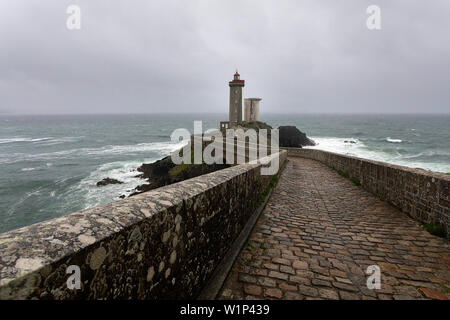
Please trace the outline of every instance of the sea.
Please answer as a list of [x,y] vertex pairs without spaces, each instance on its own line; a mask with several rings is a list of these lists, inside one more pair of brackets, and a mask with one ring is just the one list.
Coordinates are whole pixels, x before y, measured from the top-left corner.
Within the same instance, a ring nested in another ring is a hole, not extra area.
[[[228,119],[226,114],[142,114],[120,115],[16,115],[0,114],[0,233],[117,200],[122,195],[129,195],[135,187],[143,183],[137,176],[136,169],[143,163],[150,163],[160,159],[183,146],[183,142],[171,141],[170,136],[175,129],[185,128],[193,133],[193,121],[202,120],[203,130],[219,128],[219,121]],[[388,115],[296,114],[261,114],[261,119],[275,128],[281,125],[294,125],[316,142],[315,148],[411,167],[446,173],[450,173],[450,115]],[[117,179],[125,183],[98,187],[96,183],[106,177]]]

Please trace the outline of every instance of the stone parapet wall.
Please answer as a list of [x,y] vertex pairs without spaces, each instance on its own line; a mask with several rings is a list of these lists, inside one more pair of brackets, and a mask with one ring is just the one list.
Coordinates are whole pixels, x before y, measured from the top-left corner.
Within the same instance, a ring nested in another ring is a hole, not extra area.
[[[261,163],[239,165],[150,191],[134,197],[0,234],[0,299],[191,299],[196,297],[253,212],[272,177],[260,175]],[[70,266],[80,267],[81,289],[68,289],[67,280],[72,275]],[[287,152],[283,150],[280,154],[280,168],[286,158]]]
[[416,220],[422,223],[431,223],[442,226],[446,231],[448,239],[450,235],[450,176],[446,174],[411,168],[344,155],[315,149],[283,148],[288,150],[288,156],[297,156],[317,160],[336,170],[338,170],[359,182],[364,189],[387,201]]

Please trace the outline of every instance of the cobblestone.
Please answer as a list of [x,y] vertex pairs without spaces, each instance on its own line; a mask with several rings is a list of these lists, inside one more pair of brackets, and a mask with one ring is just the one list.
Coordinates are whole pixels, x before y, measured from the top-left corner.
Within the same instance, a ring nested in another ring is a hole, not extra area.
[[[447,240],[430,235],[419,224],[397,209],[360,188],[328,167],[314,160],[291,157],[272,196],[257,223],[250,237],[253,246],[244,248],[227,278],[219,298],[225,299],[354,299],[450,299],[450,246]],[[381,289],[367,289],[367,268],[370,264],[379,266],[381,273]],[[255,266],[255,260],[260,262],[259,268]]]

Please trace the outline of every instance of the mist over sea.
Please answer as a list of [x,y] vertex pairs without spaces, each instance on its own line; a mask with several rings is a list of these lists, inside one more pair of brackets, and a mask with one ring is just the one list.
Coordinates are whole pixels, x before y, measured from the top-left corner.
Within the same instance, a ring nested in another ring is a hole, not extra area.
[[[171,142],[170,135],[174,129],[185,128],[193,132],[193,120],[203,120],[203,129],[218,128],[220,120],[226,120],[228,115],[98,115],[38,116],[0,115],[0,232],[2,232],[116,200],[122,195],[126,195],[144,181],[135,177],[139,173],[134,170],[143,163],[155,162],[183,145]],[[318,143],[316,148],[407,166],[448,173],[450,169],[450,115],[262,115],[261,119],[274,127],[281,125],[295,125]],[[122,180],[125,184],[97,187],[96,183],[106,177]]]

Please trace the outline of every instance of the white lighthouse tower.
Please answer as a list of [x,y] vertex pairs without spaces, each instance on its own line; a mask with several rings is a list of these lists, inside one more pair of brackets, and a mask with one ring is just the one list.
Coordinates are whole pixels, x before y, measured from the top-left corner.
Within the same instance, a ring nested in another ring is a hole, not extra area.
[[260,98],[248,98],[244,99],[245,103],[244,116],[244,121],[248,122],[259,121],[259,104],[262,99]]

